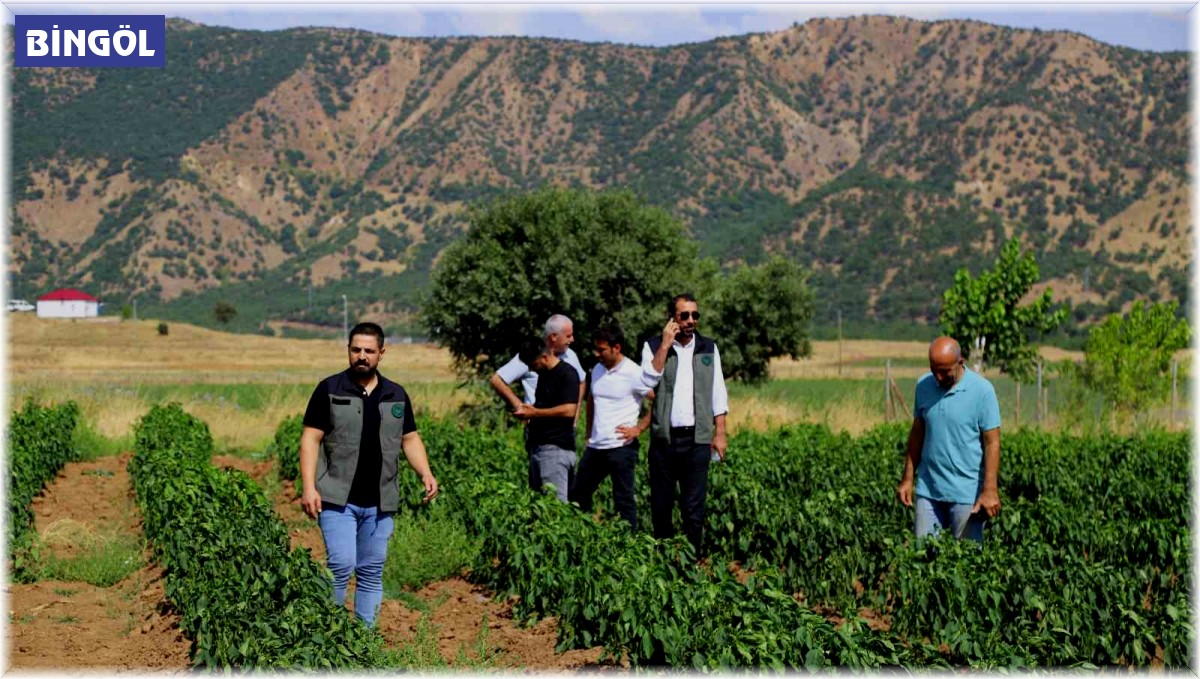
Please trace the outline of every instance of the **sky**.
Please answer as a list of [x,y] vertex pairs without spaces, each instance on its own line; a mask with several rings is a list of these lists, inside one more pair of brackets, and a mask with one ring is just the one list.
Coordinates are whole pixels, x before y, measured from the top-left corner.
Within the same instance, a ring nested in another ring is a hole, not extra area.
[[704,41],[723,36],[779,30],[815,17],[840,17],[867,14],[889,14],[927,20],[971,19],[1020,28],[1075,31],[1111,44],[1156,51],[1190,50],[1191,25],[1200,11],[1191,11],[1197,2],[1154,3],[1032,2],[1003,4],[975,2],[943,3],[894,3],[680,4],[622,3],[584,4],[546,3],[523,5],[296,2],[217,3],[147,1],[51,2],[5,2],[5,17],[10,24],[15,14],[165,14],[207,24],[246,29],[273,30],[302,26],[346,27],[405,37],[498,36],[546,37],[658,46]]

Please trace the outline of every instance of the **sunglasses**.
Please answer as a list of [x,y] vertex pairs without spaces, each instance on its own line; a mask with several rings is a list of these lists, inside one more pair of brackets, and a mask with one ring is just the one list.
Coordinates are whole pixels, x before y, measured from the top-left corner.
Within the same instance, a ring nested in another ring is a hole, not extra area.
[[700,320],[700,312],[698,311],[691,312],[687,311],[683,311],[681,312],[677,312],[677,315],[681,321],[686,321],[690,318],[697,320]]

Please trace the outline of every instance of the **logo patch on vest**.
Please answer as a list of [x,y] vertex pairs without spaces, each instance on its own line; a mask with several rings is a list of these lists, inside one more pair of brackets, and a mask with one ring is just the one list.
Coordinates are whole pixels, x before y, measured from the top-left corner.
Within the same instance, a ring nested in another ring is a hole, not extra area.
[[399,419],[403,417],[405,408],[404,403],[397,403],[392,405],[391,409],[391,413],[394,418]]
[[701,358],[701,363],[706,367],[712,365],[712,355],[703,355]]

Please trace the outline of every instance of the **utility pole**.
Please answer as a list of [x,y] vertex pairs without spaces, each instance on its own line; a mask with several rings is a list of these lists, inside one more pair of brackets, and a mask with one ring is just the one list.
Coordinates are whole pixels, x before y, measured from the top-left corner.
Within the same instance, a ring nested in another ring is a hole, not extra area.
[[348,327],[348,313],[347,298],[345,294],[342,295],[343,305],[343,334],[348,345],[349,342]]
[[884,387],[885,397],[884,401],[885,409],[885,421],[889,422],[892,420],[894,408],[892,400],[891,387],[891,360],[889,358],[885,360],[885,374]]

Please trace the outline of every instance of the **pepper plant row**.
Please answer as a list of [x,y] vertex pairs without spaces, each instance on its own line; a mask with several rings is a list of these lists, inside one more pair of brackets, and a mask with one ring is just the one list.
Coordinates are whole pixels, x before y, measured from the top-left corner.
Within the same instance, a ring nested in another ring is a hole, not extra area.
[[[514,613],[521,618],[555,616],[559,624],[559,650],[603,645],[609,658],[625,657],[634,666],[665,665],[703,669],[750,667],[802,669],[836,666],[863,668],[940,665],[937,649],[923,643],[902,644],[856,620],[839,628],[796,601],[782,585],[780,574],[765,568],[741,583],[723,561],[697,568],[691,546],[681,537],[659,543],[646,533],[631,535],[622,523],[597,521],[546,495],[530,493],[525,483],[525,453],[516,436],[462,429],[452,422],[424,421],[421,429],[445,493],[436,502],[449,502],[472,534],[482,537],[484,548],[470,575],[496,592],[519,596]],[[422,511],[416,484],[403,511]]]
[[28,582],[33,579],[38,561],[32,501],[66,463],[77,458],[73,438],[79,415],[79,407],[71,401],[50,407],[38,405],[28,399],[22,409],[13,413],[9,423],[8,540],[12,579],[16,582]]
[[1190,651],[1190,441],[1188,435],[1153,432],[1132,436],[1081,437],[1026,431],[1004,436],[1000,491],[1005,509],[988,526],[984,550],[962,545],[918,545],[912,538],[912,513],[894,499],[907,431],[901,426],[882,427],[856,439],[813,426],[797,426],[766,434],[744,434],[731,442],[738,454],[712,473],[707,537],[712,552],[756,568],[767,564],[783,570],[788,588],[803,593],[808,601],[849,610],[866,605],[891,617],[892,631],[906,638],[928,638],[951,649],[947,657],[956,664],[1007,666],[1084,664],[1148,666],[1157,659],[1172,668],[1187,664]]
[[[954,665],[997,667],[1082,665],[1185,666],[1194,634],[1190,621],[1189,437],[1180,434],[1080,437],[1029,432],[1005,435],[1001,484],[1004,512],[988,526],[985,549],[936,539],[918,544],[912,538],[912,514],[894,499],[907,430],[902,426],[883,426],[856,438],[808,424],[733,436],[728,459],[710,470],[706,539],[711,567],[696,569],[683,541],[659,544],[650,537],[645,464],[637,468],[640,533],[631,535],[614,521],[606,483],[596,497],[600,523],[525,489],[526,459],[516,431],[467,430],[452,422],[424,421],[421,426],[448,503],[486,547],[472,577],[499,591],[519,595],[518,615],[559,617],[561,649],[604,645],[611,655],[625,653],[632,663],[718,668],[751,665],[801,668],[830,664],[856,667]],[[857,618],[861,607],[869,607],[891,624],[888,632],[868,632]],[[736,561],[756,575],[743,584],[728,574],[726,564]],[[809,609],[819,607],[851,622],[837,629]],[[420,511],[418,485],[412,484],[408,511]]]
[[182,630],[192,641],[191,654],[194,664],[211,668],[351,669],[385,667],[394,663],[382,649],[382,638],[332,601],[330,582],[323,567],[314,562],[307,548],[290,550],[288,534],[261,488],[242,472],[212,466],[212,440],[206,424],[173,405],[153,407],[136,425],[135,454],[129,465],[146,535],[153,547],[154,559],[165,571],[165,595],[180,613]]

